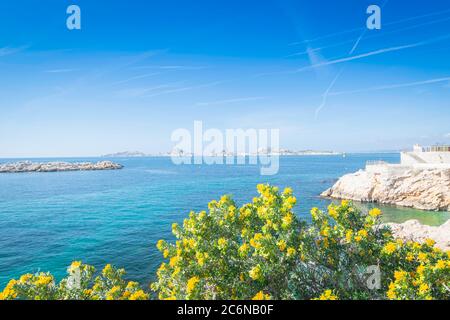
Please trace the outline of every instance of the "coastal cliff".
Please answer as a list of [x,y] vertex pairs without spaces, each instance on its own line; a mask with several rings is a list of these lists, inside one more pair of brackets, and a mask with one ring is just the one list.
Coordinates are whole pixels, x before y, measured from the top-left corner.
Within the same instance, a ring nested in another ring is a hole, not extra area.
[[0,173],[8,173],[31,172],[49,172],[72,171],[80,171],[103,170],[114,170],[121,169],[124,167],[122,165],[109,161],[100,161],[96,163],[86,162],[73,163],[65,162],[56,162],[38,163],[26,161],[12,163],[0,164]]
[[416,209],[440,211],[450,211],[450,168],[412,168],[404,170],[367,170],[368,169],[345,175],[338,180],[332,187],[321,194],[320,196],[341,199],[345,199],[366,202],[374,202],[416,208]]

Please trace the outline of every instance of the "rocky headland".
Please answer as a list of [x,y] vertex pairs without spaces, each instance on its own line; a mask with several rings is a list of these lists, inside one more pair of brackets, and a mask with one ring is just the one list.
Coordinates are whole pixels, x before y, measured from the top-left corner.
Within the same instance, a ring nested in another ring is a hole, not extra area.
[[0,164],[0,173],[9,173],[32,172],[51,172],[74,171],[80,171],[103,170],[114,170],[121,169],[124,167],[122,165],[109,161],[100,161],[95,163],[89,162],[76,162],[72,163],[66,162],[50,162],[42,163],[26,161],[12,163]]
[[363,170],[342,176],[331,188],[323,192],[320,196],[341,199],[345,199],[366,202],[371,202],[408,207],[424,210],[443,211],[450,211],[450,168],[402,168],[399,170],[394,167],[387,167],[380,167],[380,170]]

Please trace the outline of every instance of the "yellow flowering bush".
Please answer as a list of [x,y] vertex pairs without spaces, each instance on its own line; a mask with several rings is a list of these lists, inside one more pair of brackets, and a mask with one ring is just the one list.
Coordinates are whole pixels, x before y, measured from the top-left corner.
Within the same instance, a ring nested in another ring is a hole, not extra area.
[[[449,256],[438,249],[431,240],[424,244],[395,240],[389,228],[380,224],[381,211],[375,208],[366,213],[360,211],[350,202],[344,200],[338,205],[333,203],[324,212],[315,207],[311,211],[312,222],[309,226],[298,221],[292,211],[296,201],[289,188],[280,194],[277,188],[266,185],[258,185],[259,197],[237,209],[235,204],[227,195],[209,204],[209,212],[191,213],[181,226],[173,225],[173,233],[177,239],[176,243],[159,242],[158,247],[168,261],[161,264],[157,274],[159,280],[151,285],[161,299],[248,299],[252,298],[293,299],[414,299],[449,299],[450,275],[448,267]],[[380,271],[378,286],[370,286],[368,277],[373,273],[371,266]],[[403,278],[398,276],[403,270],[407,272]]]
[[[325,212],[314,207],[311,211],[311,224],[299,221],[292,210],[297,201],[290,187],[281,192],[276,187],[261,184],[256,187],[259,195],[251,202],[238,207],[230,196],[223,196],[220,200],[209,202],[208,211],[191,212],[182,225],[172,224],[172,231],[176,240],[172,242],[161,240],[156,244],[164,259],[157,272],[157,280],[150,286],[159,299],[309,299],[326,300],[349,299],[450,299],[450,252],[445,252],[435,247],[434,241],[430,239],[422,243],[394,239],[391,230],[380,223],[381,210],[373,209],[366,213],[359,210],[350,202],[344,200],[339,204],[331,204]],[[123,279],[125,271],[108,265],[95,277],[95,268],[75,260],[67,270],[68,276],[57,283],[50,273],[26,274],[17,279],[11,280],[0,294],[0,299],[82,299],[133,300],[150,299],[149,294],[143,291],[137,282],[128,282]],[[372,270],[380,270],[379,280],[376,286],[369,282],[367,270]]]
[[68,275],[57,284],[52,275],[48,273],[30,274],[23,275],[17,280],[11,280],[6,287],[0,294],[0,300],[24,299],[31,300],[144,300],[149,298],[149,295],[142,290],[136,282],[126,282],[123,278],[125,271],[122,269],[117,269],[108,264],[97,277],[93,278],[95,273],[95,268],[89,265],[83,264],[79,261],[74,261],[67,270]]
[[292,211],[296,199],[289,188],[280,193],[276,187],[260,184],[257,189],[260,195],[238,209],[235,203],[229,196],[224,196],[218,201],[209,202],[208,212],[190,213],[189,218],[184,221],[183,226],[173,225],[173,233],[177,239],[175,243],[169,243],[161,240],[157,246],[167,260],[162,263],[157,273],[158,279],[151,288],[158,292],[159,299],[275,299],[290,298],[288,287],[289,275],[295,268],[298,258],[297,252],[301,225]]
[[391,264],[396,263],[397,267],[393,277],[388,285],[387,298],[392,299],[418,299],[422,300],[441,299],[450,299],[450,252],[446,253],[434,246],[434,240],[428,239],[425,243],[421,244],[412,241],[404,242],[402,241],[390,242],[384,247],[383,256],[386,264]]

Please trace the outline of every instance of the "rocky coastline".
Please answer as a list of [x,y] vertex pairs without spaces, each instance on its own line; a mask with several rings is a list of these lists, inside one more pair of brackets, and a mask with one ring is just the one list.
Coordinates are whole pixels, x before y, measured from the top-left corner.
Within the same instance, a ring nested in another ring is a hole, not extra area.
[[435,246],[443,250],[450,250],[450,220],[443,224],[439,226],[429,226],[421,224],[418,220],[409,220],[405,222],[400,224],[394,223],[387,223],[386,225],[390,227],[395,237],[407,241],[411,240],[416,241],[422,243],[427,239],[432,239],[436,242]]
[[21,161],[12,163],[0,164],[0,173],[13,173],[36,172],[53,172],[76,171],[110,170],[116,170],[124,168],[122,165],[109,161],[100,161],[95,163],[91,162],[76,162],[72,163],[68,162],[41,162]]
[[342,176],[333,186],[321,194],[322,197],[351,200],[365,202],[372,202],[384,204],[388,204],[425,210],[438,211],[450,211],[450,168],[430,168],[422,169],[414,168],[403,170],[389,170],[388,166],[386,170],[363,170]]

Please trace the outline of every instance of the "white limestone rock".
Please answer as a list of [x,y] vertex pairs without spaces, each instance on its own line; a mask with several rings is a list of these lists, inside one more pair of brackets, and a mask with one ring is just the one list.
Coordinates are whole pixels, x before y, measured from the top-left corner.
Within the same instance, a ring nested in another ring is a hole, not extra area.
[[400,224],[392,223],[385,224],[390,227],[395,237],[402,239],[406,241],[410,240],[415,241],[422,243],[428,238],[432,239],[436,242],[435,246],[441,249],[446,250],[450,250],[450,220],[440,226],[435,227],[431,226],[423,225],[417,220],[409,220],[405,222]]
[[385,204],[389,204],[426,210],[443,211],[450,211],[450,169],[438,168],[434,169],[413,169],[397,172],[393,171],[379,172],[373,172],[365,170],[361,170],[355,173],[345,175],[338,180],[332,187],[321,194],[320,196],[341,199],[345,199],[366,202],[375,202]]

